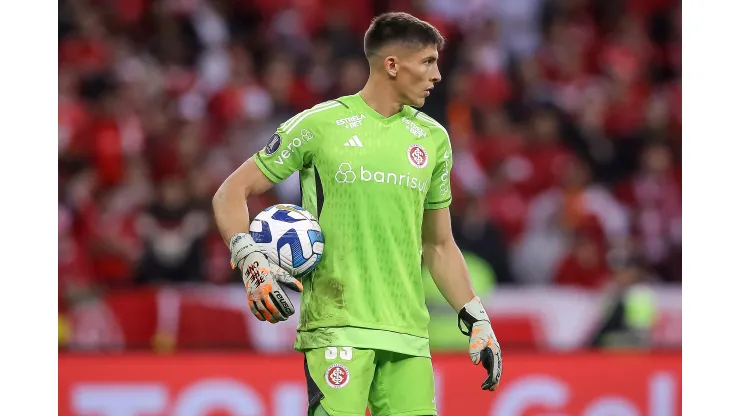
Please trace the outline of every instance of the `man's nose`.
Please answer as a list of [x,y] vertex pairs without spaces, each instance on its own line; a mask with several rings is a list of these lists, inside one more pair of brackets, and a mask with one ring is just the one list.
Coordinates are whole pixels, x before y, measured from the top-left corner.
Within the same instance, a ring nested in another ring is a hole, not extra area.
[[433,76],[431,80],[434,83],[440,82],[442,78],[439,70],[437,70],[435,74]]

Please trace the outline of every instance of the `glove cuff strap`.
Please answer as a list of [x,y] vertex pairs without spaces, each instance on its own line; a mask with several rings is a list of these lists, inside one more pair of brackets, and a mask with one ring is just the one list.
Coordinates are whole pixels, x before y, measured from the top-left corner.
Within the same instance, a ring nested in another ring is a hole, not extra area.
[[242,248],[255,243],[253,239],[249,233],[240,232],[233,235],[230,241],[229,246],[231,254],[230,264],[232,269],[240,267],[239,263],[245,258],[247,253],[242,253],[240,247]]
[[235,245],[241,242],[242,244],[247,243],[254,243],[254,242],[249,232],[238,232],[233,235],[230,241],[229,248],[233,250],[235,247]]
[[[474,323],[481,321],[490,321],[481,302],[479,297],[476,296],[461,309],[458,314],[458,327],[463,335],[470,336]],[[465,328],[460,324],[464,324]]]

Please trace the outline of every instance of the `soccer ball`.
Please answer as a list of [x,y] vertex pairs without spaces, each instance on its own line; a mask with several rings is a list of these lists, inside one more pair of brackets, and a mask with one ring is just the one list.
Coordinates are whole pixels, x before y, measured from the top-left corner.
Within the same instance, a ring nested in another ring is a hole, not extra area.
[[269,207],[260,213],[250,223],[250,233],[253,239],[260,247],[269,260],[275,263],[292,275],[297,278],[303,277],[315,269],[321,259],[324,247],[324,237],[317,219],[310,213],[302,207],[290,204],[280,204]]

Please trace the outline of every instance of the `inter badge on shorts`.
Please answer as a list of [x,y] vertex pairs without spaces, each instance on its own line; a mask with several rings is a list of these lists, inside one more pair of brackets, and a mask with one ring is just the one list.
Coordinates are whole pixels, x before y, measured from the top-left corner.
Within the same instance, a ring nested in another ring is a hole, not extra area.
[[274,133],[276,134],[273,134],[265,147],[265,154],[269,156],[270,155],[274,154],[279,148],[281,144],[281,137],[278,133]]
[[428,161],[428,156],[426,151],[421,145],[417,144],[413,144],[408,148],[407,155],[410,162],[414,167],[419,168],[423,168],[427,165]]
[[336,363],[338,364],[332,364],[327,370],[325,374],[325,379],[328,385],[333,388],[340,388],[344,387],[348,384],[350,377],[350,373],[348,369],[345,365]]

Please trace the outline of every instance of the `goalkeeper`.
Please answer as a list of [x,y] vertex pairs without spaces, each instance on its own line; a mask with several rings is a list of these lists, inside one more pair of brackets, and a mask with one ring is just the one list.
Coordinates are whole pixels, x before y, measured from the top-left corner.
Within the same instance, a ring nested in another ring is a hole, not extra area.
[[[421,266],[423,260],[442,295],[458,313],[458,326],[469,339],[469,354],[474,365],[482,362],[487,374],[481,387],[485,390],[496,390],[502,372],[501,351],[482,303],[472,289],[466,265],[452,235],[450,221],[452,151],[447,130],[435,120],[418,110],[441,78],[437,59],[445,41],[436,28],[406,13],[388,13],[375,18],[366,33],[363,47],[370,66],[370,77],[361,92],[315,105],[281,124],[265,146],[226,179],[212,200],[216,221],[223,238],[230,248],[232,265],[242,270],[251,310],[258,319],[275,323],[286,319],[295,311],[282,286],[303,292],[295,349],[304,353],[310,415],[363,416],[368,406],[374,416],[407,415],[436,415],[434,380],[427,329],[429,316],[424,300]],[[325,237],[324,255],[316,270],[300,282],[267,261],[248,233],[249,216],[244,199],[264,192],[298,170],[301,186],[302,206],[318,218]]]

